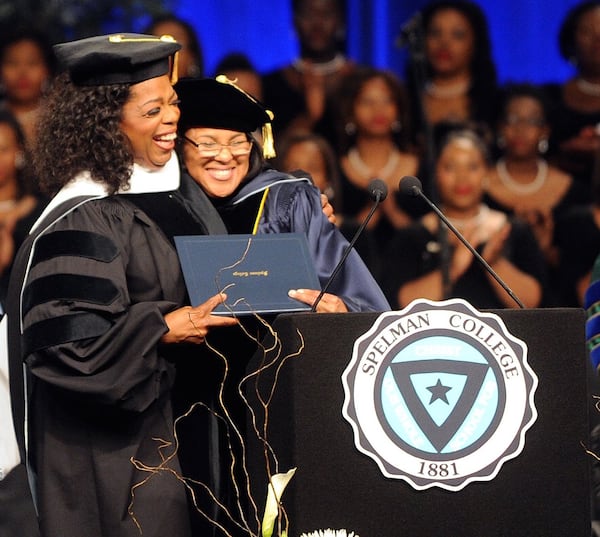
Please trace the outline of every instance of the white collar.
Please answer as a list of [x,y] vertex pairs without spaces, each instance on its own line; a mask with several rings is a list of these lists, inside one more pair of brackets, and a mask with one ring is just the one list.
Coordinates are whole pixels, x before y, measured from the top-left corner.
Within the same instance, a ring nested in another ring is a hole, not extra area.
[[[128,190],[119,189],[118,194],[131,194],[165,192],[176,190],[180,183],[180,170],[177,155],[173,152],[168,162],[158,170],[148,170],[136,164],[133,165]],[[65,185],[61,189],[52,199],[31,229],[30,233],[35,230],[40,222],[53,210],[67,200],[81,196],[89,196],[93,199],[99,199],[108,196],[106,186],[91,179],[91,175],[87,170],[80,173]]]
[[148,170],[134,163],[131,177],[129,182],[130,188],[127,190],[119,190],[118,194],[126,194],[149,193],[173,191],[179,188],[180,180],[179,162],[176,154],[174,151],[169,161],[162,167],[156,170]]

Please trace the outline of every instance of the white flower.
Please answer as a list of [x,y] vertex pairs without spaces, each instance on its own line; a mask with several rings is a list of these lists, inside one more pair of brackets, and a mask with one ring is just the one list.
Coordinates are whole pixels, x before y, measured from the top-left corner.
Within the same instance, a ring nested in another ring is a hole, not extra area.
[[348,533],[347,530],[343,529],[337,530],[328,529],[324,530],[319,530],[309,533],[302,533],[300,537],[360,537],[353,532]]
[[273,533],[275,522],[278,517],[279,511],[279,505],[281,497],[285,488],[291,479],[297,468],[293,468],[284,474],[280,473],[272,476],[268,489],[267,499],[262,526],[262,537],[271,537]]

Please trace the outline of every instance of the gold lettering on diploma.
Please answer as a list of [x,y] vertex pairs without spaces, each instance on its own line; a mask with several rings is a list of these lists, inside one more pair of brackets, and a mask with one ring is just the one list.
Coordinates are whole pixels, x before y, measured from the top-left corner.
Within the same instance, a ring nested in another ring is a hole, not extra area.
[[233,277],[241,277],[239,278],[245,277],[243,278],[250,277],[268,277],[269,275],[269,271],[267,270],[260,270],[258,271],[234,271],[232,274]]

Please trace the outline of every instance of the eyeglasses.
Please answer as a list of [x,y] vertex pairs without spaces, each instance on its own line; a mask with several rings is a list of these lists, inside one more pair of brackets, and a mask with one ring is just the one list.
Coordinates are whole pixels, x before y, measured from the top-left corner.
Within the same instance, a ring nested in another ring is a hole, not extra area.
[[224,148],[228,149],[232,156],[236,157],[245,155],[251,152],[252,141],[246,140],[235,140],[227,144],[222,144],[212,141],[195,142],[186,136],[182,136],[183,139],[197,148],[200,155],[204,157],[210,158],[218,156]]

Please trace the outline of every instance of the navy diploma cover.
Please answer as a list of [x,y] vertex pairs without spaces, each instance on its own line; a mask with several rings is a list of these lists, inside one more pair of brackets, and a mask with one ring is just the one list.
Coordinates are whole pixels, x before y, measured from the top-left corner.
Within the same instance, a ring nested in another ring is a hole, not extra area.
[[310,306],[290,298],[287,293],[291,289],[321,289],[308,247],[306,235],[294,233],[274,234],[251,235],[247,234],[180,236],[174,238],[192,307],[197,306],[219,292],[227,293],[227,301],[213,310],[213,314],[240,314],[309,311]]

